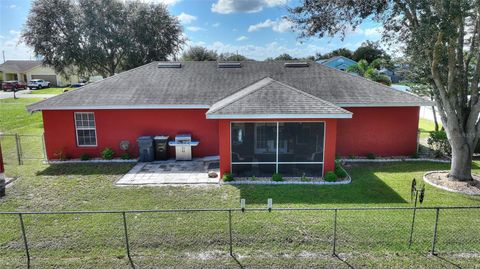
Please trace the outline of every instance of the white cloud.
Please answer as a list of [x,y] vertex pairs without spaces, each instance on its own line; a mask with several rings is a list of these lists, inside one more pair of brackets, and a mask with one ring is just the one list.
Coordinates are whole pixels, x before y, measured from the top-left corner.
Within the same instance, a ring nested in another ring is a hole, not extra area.
[[[160,3],[164,4],[168,6],[172,6],[180,2],[182,0],[137,0],[146,3],[154,3],[156,4]],[[136,0],[132,0],[134,1]]]
[[241,36],[237,38],[236,41],[243,41],[248,39],[249,38],[245,36]]
[[185,28],[187,29],[187,30],[192,32],[205,31],[205,29],[201,27],[195,26],[190,26]]
[[306,44],[302,46],[293,46],[291,47],[277,42],[273,42],[263,45],[255,45],[249,44],[241,45],[229,44],[218,41],[207,44],[201,41],[197,42],[189,41],[185,47],[194,46],[203,46],[211,50],[215,50],[218,53],[238,53],[252,59],[259,60],[263,60],[269,57],[275,57],[283,53],[287,53],[295,57],[303,57],[313,55],[318,52],[323,53],[330,51],[330,48],[314,44]]
[[213,27],[219,27],[220,25],[221,24],[217,22],[217,23],[212,24]]
[[254,25],[250,25],[248,29],[248,32],[254,32],[264,28],[272,28],[273,31],[282,33],[287,32],[293,31],[293,23],[289,21],[289,20],[285,18],[281,18],[274,21],[269,19],[263,22]]
[[19,43],[20,39],[20,31],[10,30],[6,36],[0,36],[0,51],[5,51],[5,56],[6,60],[14,60],[29,59],[33,59],[34,53],[33,55],[33,50],[22,43]]
[[379,27],[368,28],[364,30],[365,37],[366,36],[370,37],[374,36],[377,37],[381,35],[383,30],[383,27],[379,26]]
[[13,9],[17,7],[15,4],[13,4],[8,7],[12,9]]
[[197,17],[183,12],[181,14],[177,16],[177,17],[181,23],[188,24],[192,23],[193,21],[197,20]]
[[273,7],[277,6],[284,5],[289,1],[287,0],[218,0],[217,3],[212,4],[211,11],[216,13],[227,14],[239,12],[251,13],[258,12],[262,10],[266,7]]

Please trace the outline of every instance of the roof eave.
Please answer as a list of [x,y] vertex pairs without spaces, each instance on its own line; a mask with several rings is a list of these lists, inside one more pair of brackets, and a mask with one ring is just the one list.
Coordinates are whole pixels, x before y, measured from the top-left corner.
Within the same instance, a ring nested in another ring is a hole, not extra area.
[[409,107],[430,106],[435,106],[434,102],[427,101],[423,101],[421,102],[402,102],[390,103],[386,102],[382,103],[378,103],[374,102],[370,103],[336,103],[334,104],[340,107]]
[[352,113],[335,113],[313,114],[211,114],[207,113],[206,116],[207,119],[326,119],[330,118],[335,119],[348,119],[352,118]]

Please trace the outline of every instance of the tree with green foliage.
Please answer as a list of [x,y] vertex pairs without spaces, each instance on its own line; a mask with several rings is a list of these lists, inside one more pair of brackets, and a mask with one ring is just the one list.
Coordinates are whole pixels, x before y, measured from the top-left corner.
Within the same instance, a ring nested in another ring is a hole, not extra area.
[[361,60],[357,62],[357,64],[352,65],[348,67],[346,71],[355,73],[361,76],[372,80],[389,86],[391,85],[391,81],[389,77],[385,75],[379,73],[377,69],[381,66],[382,59],[376,59],[369,64],[366,60]]
[[273,60],[278,61],[288,61],[296,59],[290,55],[286,53],[284,53],[274,58]]
[[218,54],[214,51],[201,46],[193,46],[188,49],[182,53],[181,60],[186,61],[217,61],[218,59]]
[[480,0],[361,0],[355,1],[333,0],[303,0],[300,5],[290,10],[291,14],[290,19],[302,37],[345,35],[346,31],[357,27],[368,18],[372,18],[383,25],[383,37],[386,42],[404,44],[404,53],[411,61],[412,66],[427,66],[435,102],[452,149],[452,161],[448,177],[453,180],[471,181],[472,157],[480,136],[480,124],[479,119],[480,109],[479,88],[480,66]]
[[346,48],[339,48],[323,55],[319,53],[316,54],[316,59],[328,59],[337,56],[342,56],[351,59],[353,59],[353,52],[350,50]]
[[74,65],[76,73],[91,73],[107,76],[157,60],[164,60],[178,52],[184,42],[182,35],[182,28],[177,18],[169,14],[165,4],[148,4],[136,1],[104,0],[34,0],[22,34],[22,41],[32,48],[35,54],[42,57],[45,64],[53,67],[57,72],[69,75]]
[[221,61],[244,61],[251,60],[246,57],[237,53],[223,53],[219,55],[218,59]]
[[370,63],[377,59],[385,59],[389,60],[390,56],[382,49],[380,47],[378,43],[379,42],[374,42],[370,41],[366,40],[368,41],[362,43],[361,46],[356,49],[353,53],[352,59],[356,61],[365,60],[369,63]]

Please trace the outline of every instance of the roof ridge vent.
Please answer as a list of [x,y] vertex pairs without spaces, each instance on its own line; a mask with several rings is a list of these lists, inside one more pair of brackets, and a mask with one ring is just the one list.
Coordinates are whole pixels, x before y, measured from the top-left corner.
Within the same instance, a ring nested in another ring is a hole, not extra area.
[[301,67],[309,67],[309,63],[307,62],[285,62],[284,65],[286,67],[300,68]]
[[217,67],[220,68],[241,68],[241,63],[239,62],[218,62]]
[[179,62],[162,62],[158,63],[158,68],[181,68],[182,64]]

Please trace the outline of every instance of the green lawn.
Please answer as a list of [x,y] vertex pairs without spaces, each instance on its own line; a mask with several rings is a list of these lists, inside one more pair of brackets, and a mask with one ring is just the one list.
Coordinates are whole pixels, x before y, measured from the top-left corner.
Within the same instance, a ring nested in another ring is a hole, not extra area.
[[[340,258],[331,257],[333,211],[276,211],[272,212],[232,212],[232,221],[234,249],[238,262],[228,256],[228,216],[226,212],[164,213],[127,214],[129,235],[133,259],[138,268],[176,267],[185,268],[223,268],[258,267],[289,268],[294,267],[359,268],[436,268],[457,266],[472,268],[480,264],[480,235],[476,229],[480,224],[480,210],[460,211],[441,211],[439,216],[438,257],[428,255],[431,244],[435,215],[433,211],[418,211],[414,245],[409,250],[407,244],[412,211],[338,211],[337,248]],[[116,210],[190,208],[238,208],[240,199],[246,199],[248,208],[265,208],[267,199],[271,197],[276,208],[389,207],[410,207],[410,181],[414,177],[420,180],[425,171],[449,168],[447,164],[406,162],[381,165],[359,165],[346,167],[354,180],[350,185],[322,186],[279,185],[275,186],[226,186],[115,187],[114,182],[131,168],[133,164],[76,164],[46,165],[34,161],[22,166],[6,164],[6,174],[19,177],[7,190],[8,195],[0,200],[0,211]],[[128,260],[125,256],[122,217],[119,213],[93,215],[24,215],[34,268],[128,268]],[[25,268],[25,260],[17,216],[0,216],[0,268]],[[446,192],[427,185],[424,206],[480,205],[480,198]],[[1,118],[4,131],[16,130],[34,132],[41,130],[41,124],[22,129],[9,119],[23,118],[24,110],[19,110]],[[25,105],[24,100],[18,100],[9,105],[13,107]],[[480,162],[474,162],[474,171],[480,174]],[[32,122],[40,123],[40,115],[34,113]]]
[[[433,121],[426,119],[420,118],[419,123],[420,138],[421,138],[425,139],[429,137],[431,131],[434,131],[435,129],[434,121]],[[440,122],[439,123],[439,128],[443,127],[442,126]]]
[[31,94],[59,94],[63,93],[64,89],[68,89],[69,91],[77,89],[75,88],[56,87],[49,87],[51,88],[46,88],[33,90],[32,89]]

